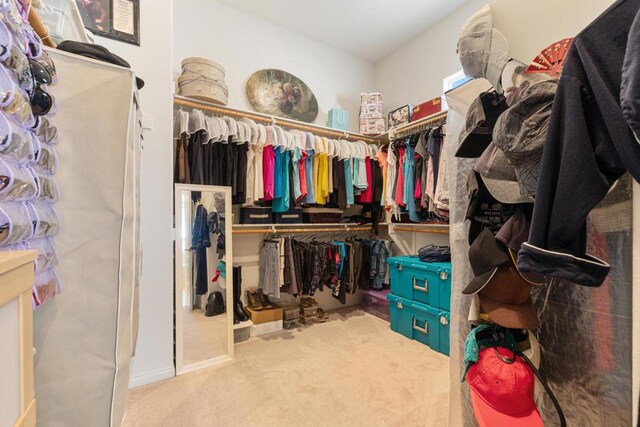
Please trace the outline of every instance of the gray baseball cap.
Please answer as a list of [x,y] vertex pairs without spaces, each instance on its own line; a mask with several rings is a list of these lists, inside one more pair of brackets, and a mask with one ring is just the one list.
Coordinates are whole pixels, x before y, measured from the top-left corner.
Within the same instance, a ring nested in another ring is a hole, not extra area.
[[493,139],[495,146],[501,150],[515,170],[521,197],[530,197],[535,196],[542,157],[543,148],[549,128],[549,121],[558,82],[552,79],[534,83],[524,82],[525,87],[520,91],[518,98],[514,100],[509,109],[500,116],[494,128]]
[[504,69],[509,59],[509,45],[503,34],[493,27],[492,13],[490,5],[486,5],[465,22],[457,40],[457,50],[465,75],[475,78],[486,78],[493,86],[497,92],[502,93],[501,77]]
[[533,203],[533,198],[521,196],[514,166],[510,163],[505,154],[492,142],[481,156],[476,161],[474,165],[474,170],[482,175],[483,181],[488,191],[497,201],[507,204],[512,204]]
[[454,156],[464,158],[477,158],[481,156],[491,142],[493,137],[492,133],[496,123],[501,114],[508,108],[505,97],[494,91],[481,93],[477,99],[469,107],[466,117],[465,130],[461,136],[460,145]]

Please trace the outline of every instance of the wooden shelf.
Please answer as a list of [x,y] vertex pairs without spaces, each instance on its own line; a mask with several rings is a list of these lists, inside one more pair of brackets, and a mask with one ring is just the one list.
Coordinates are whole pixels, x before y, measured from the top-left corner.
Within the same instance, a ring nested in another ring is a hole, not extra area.
[[[333,227],[345,228],[349,227],[360,226],[359,224],[355,223],[298,223],[294,224],[234,224],[232,229],[259,228],[291,228],[295,227],[298,228],[302,227],[306,228],[311,227],[320,227],[318,228]],[[369,224],[363,224],[364,227]]]
[[389,233],[406,232],[410,232],[438,234],[449,234],[450,227],[449,224],[405,224],[395,223],[390,225]]
[[371,224],[360,225],[351,223],[329,223],[327,224],[269,224],[247,225],[235,225],[233,228],[233,235],[240,235],[262,234],[277,233],[302,233],[306,234],[315,233],[333,233],[356,232],[363,232],[371,230]]

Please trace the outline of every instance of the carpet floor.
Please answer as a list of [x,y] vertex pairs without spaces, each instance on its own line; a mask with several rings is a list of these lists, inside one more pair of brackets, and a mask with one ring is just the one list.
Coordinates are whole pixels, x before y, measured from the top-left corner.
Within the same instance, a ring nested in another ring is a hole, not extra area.
[[129,391],[124,427],[225,426],[277,426],[281,427],[332,426],[447,426],[449,402],[449,358],[391,331],[388,323],[356,309],[333,312],[326,323],[315,323],[296,330],[282,332],[249,340],[236,346],[234,363],[188,374]]

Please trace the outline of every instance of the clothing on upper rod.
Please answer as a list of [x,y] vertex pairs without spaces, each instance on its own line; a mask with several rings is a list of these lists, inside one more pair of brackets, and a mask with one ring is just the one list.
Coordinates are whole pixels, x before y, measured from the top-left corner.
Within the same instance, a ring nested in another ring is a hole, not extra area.
[[287,131],[278,126],[264,126],[245,118],[237,120],[229,117],[210,117],[195,108],[190,112],[176,111],[174,128],[175,148],[175,181],[184,183],[231,186],[233,190],[233,203],[247,206],[270,203],[274,212],[286,212],[299,204],[312,204],[339,208],[343,210],[356,203],[367,206],[381,206],[383,187],[379,156],[379,147],[361,142],[349,142],[342,140],[334,140],[295,130]]
[[444,127],[438,126],[394,141],[381,147],[377,155],[378,161],[382,167],[383,193],[381,199],[386,209],[398,218],[400,213],[406,212],[412,222],[441,222],[448,221],[449,213],[449,196],[446,157],[443,152],[446,137]]

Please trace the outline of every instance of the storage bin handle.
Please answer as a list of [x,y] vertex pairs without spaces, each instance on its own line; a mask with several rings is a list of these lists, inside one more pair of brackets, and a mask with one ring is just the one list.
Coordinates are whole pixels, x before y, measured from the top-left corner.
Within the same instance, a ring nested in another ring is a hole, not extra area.
[[413,277],[413,289],[419,291],[427,293],[429,292],[429,286],[428,281],[426,278],[424,281],[424,287],[419,286],[416,277]]
[[421,327],[417,325],[417,320],[414,316],[413,321],[413,329],[426,335],[428,335],[429,331],[428,330],[429,325],[426,321],[425,324],[424,328]]

